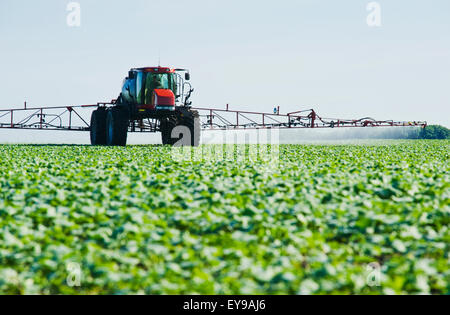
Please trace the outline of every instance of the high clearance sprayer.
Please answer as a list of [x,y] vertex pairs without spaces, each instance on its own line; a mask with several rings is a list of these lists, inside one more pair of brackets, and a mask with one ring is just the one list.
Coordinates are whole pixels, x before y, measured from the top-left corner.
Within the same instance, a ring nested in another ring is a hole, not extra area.
[[[427,123],[422,121],[404,122],[388,120],[379,121],[371,118],[350,119],[323,118],[312,109],[282,114],[279,107],[275,107],[273,112],[257,112],[230,110],[228,104],[225,109],[203,108],[193,108],[190,98],[194,90],[189,82],[190,74],[188,70],[157,66],[131,69],[124,81],[121,93],[118,98],[108,103],[99,103],[92,105],[80,105],[53,107],[38,107],[28,108],[25,101],[24,108],[0,110],[0,128],[18,129],[90,131],[91,145],[126,146],[127,132],[161,132],[163,145],[178,145],[199,146],[201,130],[229,130],[275,128],[281,129],[290,128],[331,128],[354,127],[394,127],[415,126],[426,127]],[[90,123],[85,120],[82,112],[87,110],[92,111]]]

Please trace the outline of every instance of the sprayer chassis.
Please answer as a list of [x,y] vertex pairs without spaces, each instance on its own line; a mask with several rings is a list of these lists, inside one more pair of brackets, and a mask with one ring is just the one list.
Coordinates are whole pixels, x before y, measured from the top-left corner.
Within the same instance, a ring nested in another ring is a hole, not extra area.
[[[230,110],[227,104],[226,109],[210,108],[198,108],[194,107],[190,109],[198,111],[202,130],[223,130],[246,129],[277,128],[283,129],[288,128],[331,128],[354,127],[394,127],[413,126],[426,127],[427,123],[423,121],[409,121],[375,120],[371,118],[353,119],[322,118],[313,110],[308,110],[285,114],[277,113]],[[100,103],[88,105],[61,106],[55,107],[27,107],[26,102],[23,108],[0,109],[0,128],[7,129],[57,130],[66,131],[89,131],[90,127],[87,116],[96,108],[109,108],[116,105],[114,101],[107,103]],[[129,132],[158,132],[159,128],[151,128],[147,127],[148,122],[171,115],[165,112],[146,112],[133,115],[129,128]],[[142,120],[142,124],[138,124]]]

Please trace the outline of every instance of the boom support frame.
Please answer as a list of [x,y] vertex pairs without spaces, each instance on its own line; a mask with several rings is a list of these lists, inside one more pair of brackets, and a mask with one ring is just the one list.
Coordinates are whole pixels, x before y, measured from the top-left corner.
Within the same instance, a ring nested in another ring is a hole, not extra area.
[[[265,129],[276,128],[281,129],[304,128],[383,127],[396,127],[413,126],[426,127],[427,123],[423,121],[409,121],[377,120],[368,117],[359,119],[326,118],[318,115],[313,109],[298,111],[280,115],[279,109],[272,113],[235,110],[230,110],[228,104],[225,109],[211,108],[191,108],[198,111],[200,115],[202,130],[231,130],[254,129]],[[56,130],[73,131],[90,131],[89,120],[83,116],[83,111],[116,105],[116,99],[110,102],[87,105],[59,106],[55,107],[39,107],[27,108],[25,103],[25,108],[13,109],[0,109],[0,129]],[[151,119],[130,121],[129,132],[155,132],[159,131],[157,120]]]

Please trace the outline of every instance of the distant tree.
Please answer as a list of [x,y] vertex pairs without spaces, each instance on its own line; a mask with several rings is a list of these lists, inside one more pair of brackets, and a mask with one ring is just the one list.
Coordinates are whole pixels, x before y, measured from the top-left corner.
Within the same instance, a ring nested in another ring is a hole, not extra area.
[[424,128],[420,131],[420,132],[418,136],[419,139],[450,139],[450,130],[447,128],[443,126],[437,125],[431,125]]

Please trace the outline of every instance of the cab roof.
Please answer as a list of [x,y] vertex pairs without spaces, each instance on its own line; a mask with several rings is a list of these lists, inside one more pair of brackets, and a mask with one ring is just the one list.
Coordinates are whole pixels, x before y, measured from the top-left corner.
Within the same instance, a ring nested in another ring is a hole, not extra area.
[[173,73],[177,70],[167,67],[163,67],[157,66],[159,67],[148,67],[136,68],[130,69],[133,71],[142,72],[161,73]]

